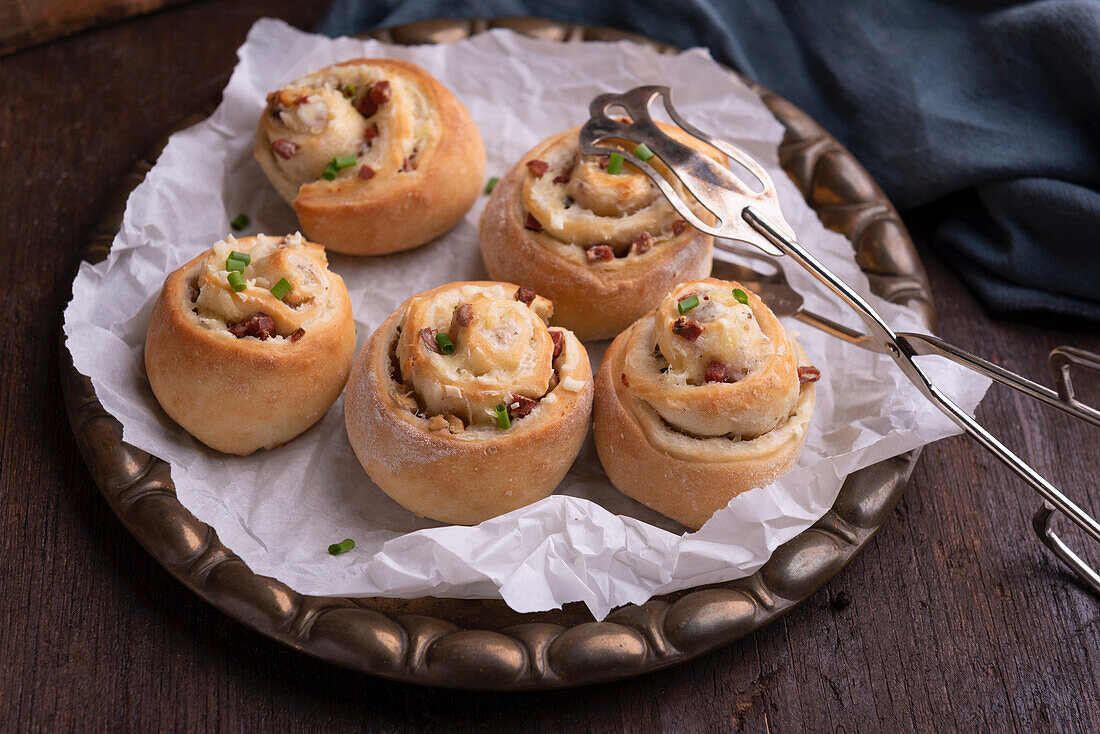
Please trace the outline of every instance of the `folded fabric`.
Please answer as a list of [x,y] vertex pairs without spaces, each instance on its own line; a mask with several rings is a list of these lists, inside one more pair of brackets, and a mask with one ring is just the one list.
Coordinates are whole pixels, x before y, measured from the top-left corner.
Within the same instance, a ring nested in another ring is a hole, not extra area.
[[318,29],[335,36],[430,18],[530,15],[623,28],[681,47],[707,46],[713,55],[799,105],[836,136],[860,159],[902,213],[939,201],[932,238],[991,310],[996,312],[1049,311],[1100,321],[1100,245],[1095,234],[1100,224],[1100,2],[1080,0],[1017,3],[977,0],[948,4],[931,0],[776,0],[772,2],[700,0],[623,2],[616,0],[337,0]]

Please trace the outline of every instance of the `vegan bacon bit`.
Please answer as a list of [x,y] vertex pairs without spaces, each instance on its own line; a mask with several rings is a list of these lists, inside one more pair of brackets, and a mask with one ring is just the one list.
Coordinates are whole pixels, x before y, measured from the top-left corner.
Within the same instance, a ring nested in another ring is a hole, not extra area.
[[625,374],[626,373],[621,373],[621,381],[624,386],[628,388],[630,387],[630,385]]
[[540,160],[531,160],[526,163],[526,166],[536,178],[540,178],[549,170],[549,165],[547,162]]
[[372,143],[373,139],[379,135],[379,129],[376,123],[365,130],[363,138],[365,143]]
[[290,342],[296,342],[300,340],[304,336],[306,332],[304,328],[300,327],[292,333],[289,337]]
[[430,328],[424,327],[418,333],[418,335],[426,349],[430,352],[437,354],[443,354],[440,346],[436,340],[434,332]]
[[289,159],[296,155],[300,147],[294,142],[284,138],[280,138],[271,143],[272,150],[284,159]]
[[256,337],[262,341],[275,335],[275,328],[274,323],[270,316],[262,312],[257,312],[247,320],[228,325],[227,329],[237,338],[243,338],[249,336]]
[[648,232],[642,232],[631,242],[629,252],[632,254],[640,255],[649,251],[652,247],[655,241],[653,236]]
[[515,300],[523,303],[528,306],[530,306],[537,294],[534,290],[528,287],[519,287],[516,292],[515,296]]
[[611,260],[614,259],[614,251],[609,245],[596,245],[586,249],[586,258],[589,263]]
[[562,173],[557,176],[553,179],[553,183],[558,184],[567,184],[570,180],[570,176],[566,173]]
[[610,162],[610,156],[604,155],[599,157],[598,164],[601,169],[606,169]]
[[553,343],[553,357],[556,358],[561,355],[564,343],[564,338],[562,332],[554,330],[556,331],[548,331]]
[[526,229],[536,232],[540,232],[543,231],[543,227],[535,217],[528,211],[524,225]]
[[376,174],[375,170],[370,166],[366,164],[362,164],[358,172],[358,178],[362,180],[369,180],[375,176]]
[[678,236],[684,232],[687,228],[687,224],[686,220],[680,219],[673,223],[672,228],[674,235]]
[[814,366],[810,365],[808,366],[799,366],[797,370],[800,384],[817,382],[821,376],[820,370]]
[[672,327],[673,333],[689,341],[694,341],[702,334],[703,328],[701,324],[697,321],[680,317],[674,323]]
[[508,413],[510,419],[515,420],[522,418],[528,415],[537,404],[538,401],[521,395],[513,395],[508,405]]

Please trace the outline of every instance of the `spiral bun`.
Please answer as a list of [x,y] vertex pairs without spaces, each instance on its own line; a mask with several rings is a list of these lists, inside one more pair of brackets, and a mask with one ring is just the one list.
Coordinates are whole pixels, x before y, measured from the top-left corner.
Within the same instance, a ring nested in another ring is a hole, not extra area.
[[474,524],[548,496],[568,471],[586,434],[593,389],[591,371],[584,347],[569,331],[545,325],[553,310],[552,303],[527,289],[506,283],[468,282],[448,284],[409,299],[377,329],[356,359],[349,382],[345,406],[347,430],[351,444],[370,478],[387,494],[414,513],[447,523]]
[[[242,455],[281,445],[304,431],[323,415],[343,390],[354,354],[355,332],[350,301],[342,279],[328,270],[324,249],[296,235],[281,237],[258,236],[239,239],[227,238],[169,275],[150,316],[145,347],[145,367],[153,393],[167,414],[196,438],[215,450]],[[240,273],[244,290],[232,289],[226,263],[233,251],[249,256],[249,262]],[[289,289],[281,299],[272,290],[285,278]]]
[[[654,306],[676,283],[710,274],[713,238],[690,228],[644,173],[625,163],[619,173],[610,173],[608,159],[579,153],[578,127],[548,138],[526,154],[495,188],[480,221],[481,252],[490,276],[527,285],[555,301],[555,322],[573,330],[582,340],[611,338]],[[672,126],[661,125],[671,136],[697,148],[701,145]],[[714,221],[709,212],[697,205],[692,208],[703,221]],[[668,173],[656,157],[649,162],[661,172]],[[707,148],[704,152],[724,161],[722,154]],[[624,148],[633,149],[626,141],[617,141]],[[674,187],[684,195],[677,181],[671,179]]]
[[273,185],[294,208],[307,235],[336,251],[352,254],[375,255],[413,248],[443,234],[460,220],[478,196],[484,178],[485,158],[480,134],[465,108],[435,78],[411,63],[389,59],[355,59],[314,72],[269,95],[267,106],[260,118],[254,155]]
[[814,403],[815,368],[806,366],[802,349],[760,299],[735,282],[708,279],[679,284],[656,309],[623,332],[609,347],[596,379],[595,436],[601,461],[613,484],[624,493],[687,526],[697,528],[741,491],[769,484],[795,464],[804,443]]

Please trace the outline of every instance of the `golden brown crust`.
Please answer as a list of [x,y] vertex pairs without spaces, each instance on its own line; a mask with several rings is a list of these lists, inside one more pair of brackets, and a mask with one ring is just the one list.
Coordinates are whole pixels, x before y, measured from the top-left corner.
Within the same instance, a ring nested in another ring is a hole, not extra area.
[[354,353],[355,333],[350,301],[342,279],[330,273],[330,287],[335,290],[335,307],[329,317],[311,325],[300,338],[238,339],[227,331],[205,328],[192,316],[188,291],[210,251],[208,250],[169,275],[152,311],[145,346],[145,365],[151,388],[166,413],[199,441],[214,449],[230,454],[247,455],[260,448],[274,448],[293,439],[320,419],[344,389]]
[[554,323],[568,328],[584,341],[613,337],[654,306],[677,283],[710,275],[714,239],[688,226],[642,255],[632,254],[604,262],[588,263],[582,246],[575,247],[576,252],[563,258],[552,233],[535,232],[525,227],[527,214],[524,204],[524,187],[529,175],[528,162],[539,159],[566,141],[577,137],[577,127],[546,139],[522,157],[495,188],[478,224],[483,261],[491,277],[527,285],[555,302]]
[[281,180],[264,119],[260,121],[254,155],[267,175],[293,205],[306,235],[335,251],[358,255],[386,254],[420,246],[456,226],[479,195],[485,176],[485,155],[480,133],[465,107],[438,81],[415,64],[391,59],[354,59],[335,66],[366,64],[415,80],[438,117],[439,136],[416,155],[415,170],[365,181],[353,175],[330,183],[323,180],[305,184],[296,190]]
[[[530,415],[512,422],[510,429],[473,425],[452,432],[449,421],[430,422],[434,416],[422,415],[402,394],[405,389],[393,377],[392,351],[409,302],[405,303],[374,332],[356,359],[349,379],[345,407],[346,426],[351,444],[368,475],[389,496],[414,513],[446,523],[474,524],[529,504],[549,495],[564,477],[580,449],[588,427],[593,391],[592,375],[584,347],[572,334],[563,330],[563,351],[553,364],[559,379]],[[497,283],[477,282],[446,285],[418,296],[425,298],[457,286],[501,286]],[[566,387],[567,377],[577,383]]]
[[[600,460],[610,480],[619,491],[690,528],[697,529],[741,492],[771,483],[795,466],[804,444],[814,404],[815,390],[812,382],[800,385],[790,414],[775,428],[755,438],[693,435],[678,428],[660,415],[653,406],[634,391],[626,361],[638,332],[654,317],[652,311],[617,337],[608,348],[597,375],[594,411],[594,434]],[[697,389],[708,392],[716,405],[724,403],[720,390],[736,386],[708,384]],[[805,356],[793,338],[788,338],[797,362],[805,363]],[[762,369],[772,371],[776,367],[768,362]],[[695,408],[703,408],[705,401],[695,401]],[[675,400],[671,389],[665,397]]]

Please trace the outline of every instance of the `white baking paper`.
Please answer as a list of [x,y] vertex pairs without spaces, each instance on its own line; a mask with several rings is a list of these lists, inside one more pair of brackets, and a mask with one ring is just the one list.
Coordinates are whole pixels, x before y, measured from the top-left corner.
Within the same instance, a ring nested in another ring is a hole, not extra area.
[[[503,598],[515,611],[540,611],[582,600],[598,620],[616,606],[699,584],[729,580],[751,574],[783,543],[813,524],[832,504],[846,474],[956,432],[954,425],[926,402],[889,361],[791,321],[811,361],[822,369],[816,412],[799,467],[774,485],[743,494],[694,534],[617,493],[603,474],[590,437],[555,496],[474,527],[444,526],[416,517],[380,492],[362,472],[345,435],[342,398],[314,428],[282,448],[242,458],[207,450],[163,414],[150,391],[143,369],[143,345],[151,305],[168,273],[227,235],[231,218],[244,211],[253,221],[245,233],[293,233],[297,220],[252,160],[253,133],[267,93],[312,70],[358,56],[393,57],[414,61],[442,81],[468,107],[484,138],[490,175],[502,175],[528,149],[549,135],[584,121],[593,96],[645,84],[669,84],[684,118],[741,146],[765,165],[777,185],[785,213],[803,245],[863,294],[898,329],[923,330],[915,314],[872,296],[845,237],[826,231],[776,162],[783,130],[756,95],[697,48],[670,57],[627,42],[559,44],[496,30],[453,44],[407,47],[305,34],[275,20],[261,20],[251,29],[219,108],[207,121],[173,136],[154,168],[131,196],[109,259],[95,266],[82,264],[65,317],[65,335],[77,369],[90,377],[103,406],[123,423],[125,441],[170,462],[179,500],[257,573],[278,578],[303,594]],[[483,196],[452,233],[411,252],[371,259],[329,255],[350,289],[360,342],[406,297],[447,282],[486,278],[477,246],[476,224],[486,200]],[[969,411],[973,411],[989,381],[953,366],[932,363],[928,370]],[[794,265],[786,273],[815,311],[851,324],[851,317]],[[354,538],[355,550],[335,558],[326,552],[330,542]],[[594,370],[606,345],[589,344]]]

